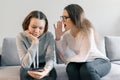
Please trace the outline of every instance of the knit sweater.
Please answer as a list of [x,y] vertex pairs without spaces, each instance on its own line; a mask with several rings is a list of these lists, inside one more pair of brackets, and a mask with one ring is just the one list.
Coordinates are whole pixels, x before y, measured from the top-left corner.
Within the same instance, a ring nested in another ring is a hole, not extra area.
[[67,31],[58,42],[57,40],[56,43],[58,49],[64,57],[65,58],[67,62],[85,62],[92,61],[97,58],[101,58],[109,60],[104,54],[99,51],[96,45],[96,42],[95,41],[93,29],[91,29],[90,32],[89,36],[90,36],[89,38],[84,36],[80,34],[77,35],[77,37],[73,37],[70,32],[70,30]]
[[37,59],[37,65],[40,63],[45,63],[43,62],[47,63],[45,65],[45,67],[49,67],[50,71],[53,67],[54,61],[54,40],[53,35],[49,32],[47,32],[42,35],[37,39],[39,39],[39,43],[37,44],[32,43],[30,39],[30,38],[27,37],[25,33],[26,32],[20,32],[17,36],[16,40],[17,44],[17,47],[20,59],[21,65],[22,67],[26,68],[30,68],[33,63],[35,68],[36,67],[35,64],[36,64],[35,57],[39,57]]

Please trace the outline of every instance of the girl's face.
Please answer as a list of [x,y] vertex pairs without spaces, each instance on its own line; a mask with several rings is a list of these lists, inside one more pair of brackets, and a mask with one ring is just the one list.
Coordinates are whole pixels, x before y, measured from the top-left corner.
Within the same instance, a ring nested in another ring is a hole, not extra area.
[[71,20],[69,16],[67,11],[65,10],[63,10],[63,14],[61,18],[62,18],[62,21],[64,25],[65,30],[69,30],[71,25]]
[[41,20],[37,18],[31,18],[30,23],[28,29],[31,34],[36,37],[37,37],[41,36],[44,32],[45,28],[45,20],[42,20],[41,18]]
[[74,25],[70,17],[69,16],[68,12],[65,10],[64,9],[63,14],[62,18],[63,16],[62,21],[64,25],[65,31],[66,29],[70,29],[70,30],[73,35],[77,33],[75,32],[79,32],[79,31],[75,24]]

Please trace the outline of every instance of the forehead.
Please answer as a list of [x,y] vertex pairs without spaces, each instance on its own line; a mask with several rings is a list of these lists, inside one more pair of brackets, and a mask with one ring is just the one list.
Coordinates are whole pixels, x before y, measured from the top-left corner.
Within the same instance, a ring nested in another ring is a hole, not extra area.
[[43,26],[45,26],[45,20],[41,19],[41,20],[37,18],[31,18],[30,23],[30,25]]
[[65,10],[63,10],[63,16],[68,16],[68,12]]

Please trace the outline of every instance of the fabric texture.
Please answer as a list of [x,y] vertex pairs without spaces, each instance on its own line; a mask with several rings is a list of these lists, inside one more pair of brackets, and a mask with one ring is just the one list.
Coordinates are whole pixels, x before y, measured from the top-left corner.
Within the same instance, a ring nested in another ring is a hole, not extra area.
[[22,32],[18,34],[16,39],[17,47],[18,50],[21,63],[21,66],[25,68],[30,68],[30,67],[35,61],[36,53],[38,50],[39,56],[39,61],[38,59],[39,63],[41,63],[46,62],[45,67],[49,67],[49,69],[52,69],[53,68],[54,58],[54,40],[53,36],[51,32],[47,32],[42,35],[37,39],[39,39],[39,43],[37,44],[31,43],[31,40],[26,35],[24,32]]
[[1,54],[0,56],[0,67],[1,65]]
[[84,62],[80,63],[70,62],[67,67],[67,71],[69,78],[69,80],[74,80],[72,79],[78,80],[82,80],[80,79],[85,80],[100,80],[100,78],[104,76],[109,73],[109,72],[111,68],[111,63],[109,61],[102,59],[98,58],[98,59],[93,60],[95,61],[89,62]]
[[60,51],[58,50],[56,44],[55,46],[55,50],[56,62],[58,64],[63,64],[65,63],[61,60],[59,55]]
[[[100,51],[97,47],[95,40],[94,35],[93,29],[92,28],[89,37],[90,35],[90,39],[89,39],[86,37],[79,34],[78,33],[77,37],[74,38],[71,34],[69,30],[62,36],[63,38],[57,41],[56,40],[56,45],[59,51],[63,54],[65,53],[66,54],[71,55],[69,54],[73,55],[73,52],[74,52],[74,56],[72,57],[64,58],[69,62],[81,62],[92,61],[96,58],[101,58],[109,60],[108,59],[101,51],[100,53]],[[69,47],[69,50],[66,49]],[[70,51],[74,51],[72,52]]]
[[107,36],[106,35],[105,40],[106,54],[111,61],[116,61],[120,60],[120,44],[119,46],[120,41],[120,37],[117,37],[113,36],[115,37],[111,36]]
[[[28,75],[27,71],[32,69],[26,68],[22,68],[21,66],[20,71],[20,80],[39,80],[37,79],[33,78],[29,75]],[[48,75],[41,79],[40,80],[56,80],[57,75],[56,72],[55,68],[54,68],[50,71],[49,75]],[[42,69],[43,69],[43,68],[45,64],[46,63],[41,63],[39,67],[38,69],[37,69],[35,70]],[[33,72],[35,69],[33,70],[32,68]]]
[[1,61],[2,61],[1,64],[3,66],[16,66],[20,65],[20,62],[19,57],[17,51],[16,43],[16,39],[14,38],[4,38],[2,48]]
[[[1,65],[0,70],[0,80],[20,80],[20,71],[19,73],[20,66],[6,66],[2,67]],[[119,61],[111,61],[112,63],[111,69],[109,74],[108,74],[102,78],[100,79],[103,80],[120,80],[120,65],[116,64],[116,62],[119,62],[120,63]],[[66,73],[66,65],[64,64],[56,64],[54,65],[57,73],[57,80],[68,80],[68,77]],[[9,50],[9,46],[7,46],[5,47],[7,50],[7,53],[10,52],[8,53],[14,52],[12,53],[17,52],[17,49],[16,48],[11,50],[9,52],[8,50]],[[14,39],[12,39],[14,43],[12,44],[11,45],[10,47],[14,48],[15,47],[17,46],[16,45],[12,45],[15,44]],[[11,37],[10,37],[5,39],[8,39],[6,40],[10,42],[9,45],[11,43],[10,39],[11,41]],[[10,59],[13,59],[15,57],[11,56],[10,55]],[[120,42],[120,40],[118,43],[118,47]],[[117,46],[116,50],[118,48]],[[114,39],[116,39],[115,37]],[[114,47],[113,49],[115,49]],[[107,54],[109,54],[108,52]],[[119,56],[119,53],[118,54]]]
[[0,80],[20,80],[20,70],[19,72],[20,66],[5,66],[3,67],[4,66],[0,67]]

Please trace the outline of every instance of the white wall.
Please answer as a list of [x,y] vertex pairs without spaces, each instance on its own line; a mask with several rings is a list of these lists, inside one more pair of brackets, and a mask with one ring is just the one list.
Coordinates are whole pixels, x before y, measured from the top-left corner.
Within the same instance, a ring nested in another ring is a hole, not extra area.
[[16,36],[18,32],[22,31],[22,27],[21,25],[23,20],[30,11],[35,10],[40,10],[44,12],[48,18],[49,22],[49,27],[50,31],[54,33],[53,26],[54,22],[55,24],[58,19],[59,21],[59,16],[61,16],[63,8],[68,4],[72,3],[76,3],[81,5],[84,8],[86,15],[91,22],[92,22],[94,26],[100,34],[105,35],[115,35],[119,36],[120,34],[120,8],[120,0],[0,0],[0,52],[1,50],[2,42],[4,37],[16,37]]

